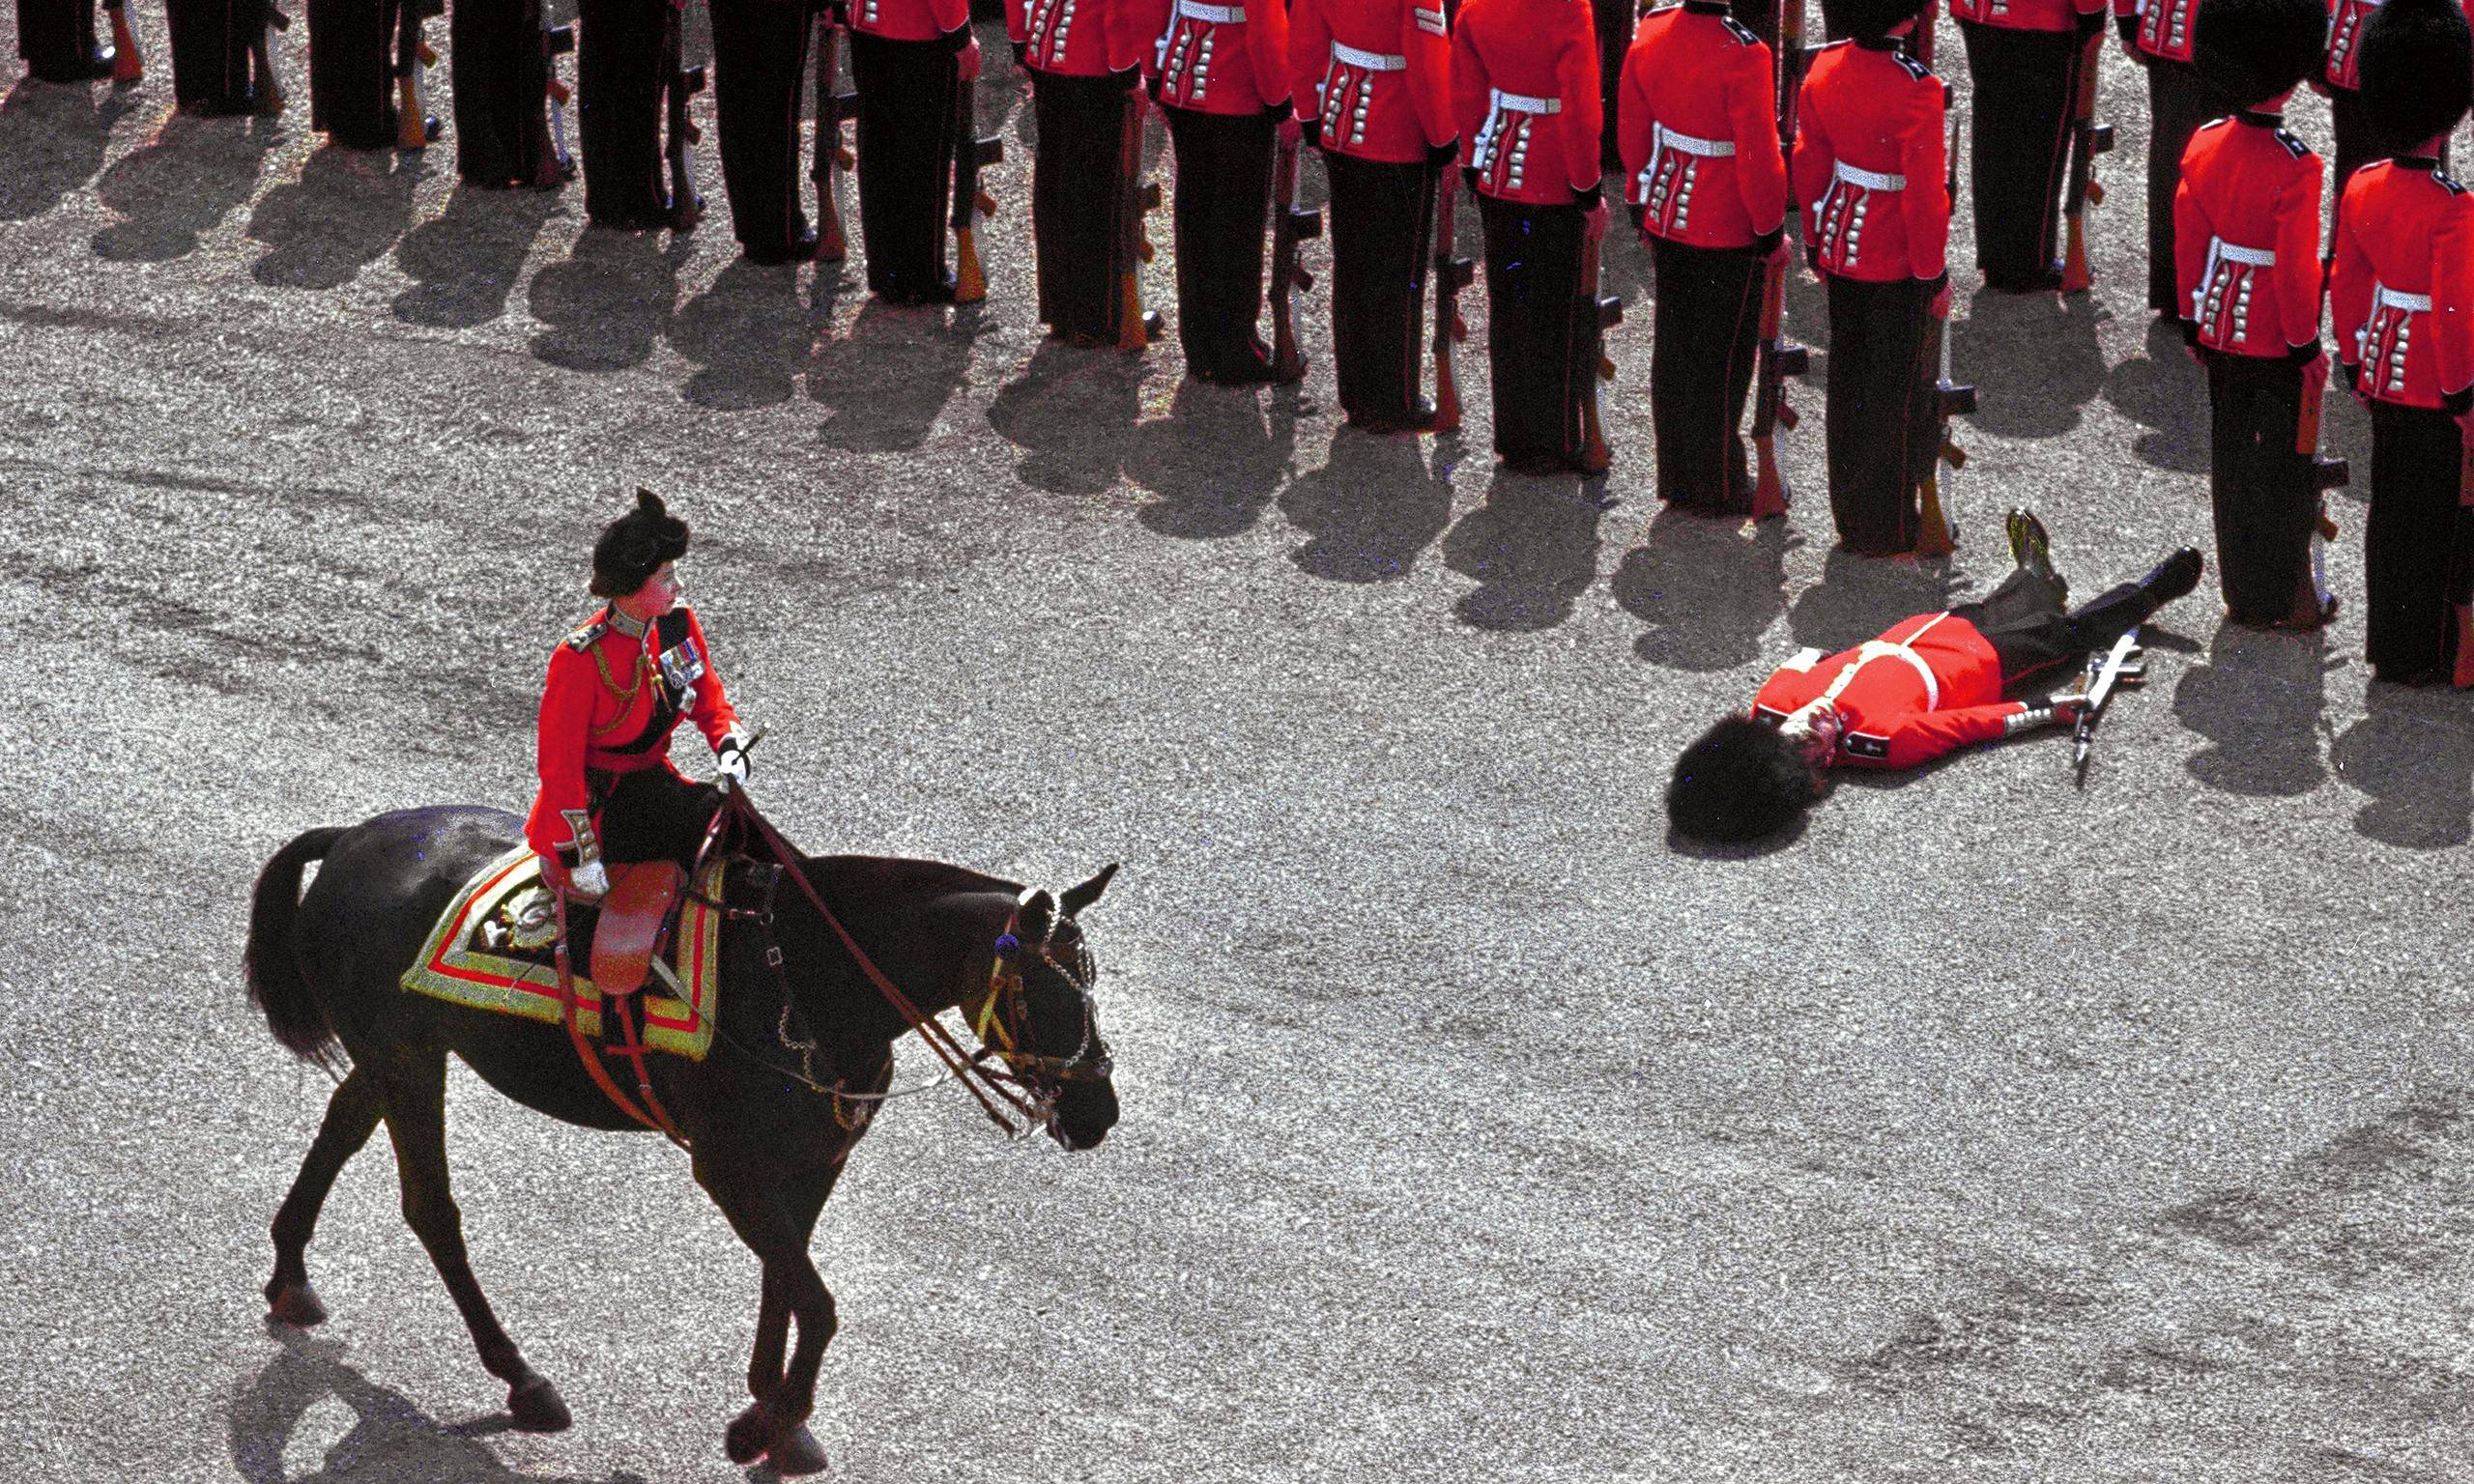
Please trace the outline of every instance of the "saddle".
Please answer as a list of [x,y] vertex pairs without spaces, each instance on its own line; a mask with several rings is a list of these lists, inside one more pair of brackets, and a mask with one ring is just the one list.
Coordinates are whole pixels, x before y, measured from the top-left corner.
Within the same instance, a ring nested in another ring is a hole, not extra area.
[[610,888],[600,900],[598,918],[590,936],[590,978],[604,997],[618,998],[640,990],[674,928],[685,874],[674,862],[662,860],[609,866]]

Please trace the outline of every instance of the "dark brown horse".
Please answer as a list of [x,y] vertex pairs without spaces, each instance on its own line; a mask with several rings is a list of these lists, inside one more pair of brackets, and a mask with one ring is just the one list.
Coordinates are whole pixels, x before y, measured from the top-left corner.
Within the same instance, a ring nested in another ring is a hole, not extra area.
[[[276,1264],[265,1292],[274,1320],[311,1326],[326,1318],[302,1261],[322,1205],[341,1168],[384,1120],[397,1155],[406,1220],[433,1259],[492,1374],[505,1382],[515,1427],[563,1429],[571,1416],[554,1385],[529,1366],[493,1313],[472,1270],[449,1184],[444,1139],[445,1059],[451,1050],[500,1092],[533,1109],[590,1128],[635,1129],[588,1077],[562,1027],[448,1003],[398,987],[437,919],[475,871],[520,840],[520,821],[497,810],[455,807],[387,813],[353,827],[310,830],[280,850],[258,877],[245,959],[249,991],[281,1044],[342,1074],[303,1166],[272,1224]],[[724,900],[753,905],[724,928],[717,1038],[705,1060],[650,1057],[654,1091],[690,1144],[693,1175],[762,1265],[762,1301],[748,1378],[753,1403],[727,1426],[725,1447],[735,1464],[766,1457],[782,1474],[816,1472],[826,1461],[807,1426],[823,1351],[836,1327],[834,1300],[808,1254],[820,1212],[891,1074],[891,1043],[909,1028],[800,890],[776,890],[774,867],[742,861],[732,868]],[[992,993],[1018,1030],[1006,1055],[1053,1138],[1070,1150],[1098,1145],[1119,1112],[1089,990],[1098,974],[1077,919],[1104,891],[1114,867],[1055,898],[944,863],[862,857],[801,858],[793,863],[881,972],[925,1014]],[[991,976],[1001,950],[1019,975]],[[300,883],[309,863],[322,863],[304,898]],[[797,1320],[796,1346],[784,1360],[790,1320]]]

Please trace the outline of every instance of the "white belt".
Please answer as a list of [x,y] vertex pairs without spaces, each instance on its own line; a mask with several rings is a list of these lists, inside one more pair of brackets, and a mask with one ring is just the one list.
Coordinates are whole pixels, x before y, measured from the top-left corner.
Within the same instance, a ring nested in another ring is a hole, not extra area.
[[1737,155],[1737,146],[1733,141],[1705,139],[1672,130],[1660,124],[1654,124],[1654,150],[1669,150],[1704,157],[1728,157]]
[[2375,303],[2378,308],[2400,310],[2411,313],[2429,313],[2432,307],[2432,299],[2427,294],[2415,294],[2399,291],[2380,286],[2375,289]]
[[1491,94],[1491,106],[1493,110],[1517,112],[1536,115],[1553,115],[1562,113],[1564,103],[1560,98],[1548,99],[1510,94],[1496,88]]
[[1244,22],[1247,17],[1244,6],[1222,6],[1199,4],[1192,0],[1176,0],[1175,13],[1178,17],[1215,24],[1235,24]]
[[1833,168],[1837,180],[1877,192],[1895,192],[1904,190],[1907,183],[1905,175],[1879,173],[1861,169],[1841,161],[1835,161]]
[[2221,239],[2212,239],[2210,255],[2212,259],[2258,268],[2272,268],[2278,259],[2273,249],[2253,248],[2226,243]]
[[1371,71],[1405,71],[1406,60],[1404,55],[1370,52],[1336,42],[1332,43],[1331,53],[1334,60],[1345,65]]
[[1822,700],[1833,703],[1848,687],[1864,665],[1876,659],[1896,657],[1914,669],[1924,683],[1928,710],[1939,710],[1939,682],[1927,662],[1910,646],[1949,615],[1945,613],[1927,623],[1905,641],[1893,642],[1877,640],[1868,641],[1858,647],[1856,658],[1847,665],[1825,692]]

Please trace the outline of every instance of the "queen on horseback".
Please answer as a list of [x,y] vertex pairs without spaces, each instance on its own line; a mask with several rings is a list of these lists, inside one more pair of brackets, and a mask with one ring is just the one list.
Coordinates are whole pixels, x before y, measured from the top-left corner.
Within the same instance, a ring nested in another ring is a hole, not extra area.
[[695,613],[685,605],[676,563],[689,548],[690,527],[667,511],[660,496],[639,489],[636,507],[608,526],[594,545],[590,591],[608,605],[552,651],[538,717],[537,767],[540,785],[526,824],[526,839],[539,857],[545,885],[582,897],[627,896],[611,878],[672,873],[611,870],[634,865],[689,865],[722,798],[714,785],[692,783],[669,761],[669,740],[682,717],[692,722],[715,751],[718,774],[741,785],[747,780],[749,735],[740,728]]

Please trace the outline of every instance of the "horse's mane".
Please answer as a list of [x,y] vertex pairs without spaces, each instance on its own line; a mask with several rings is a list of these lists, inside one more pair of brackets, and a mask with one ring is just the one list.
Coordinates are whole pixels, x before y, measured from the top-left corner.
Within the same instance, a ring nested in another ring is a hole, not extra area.
[[1019,897],[1021,885],[955,864],[927,859],[837,854],[802,857],[801,866],[820,892],[888,893],[904,895],[937,896],[985,893]]

